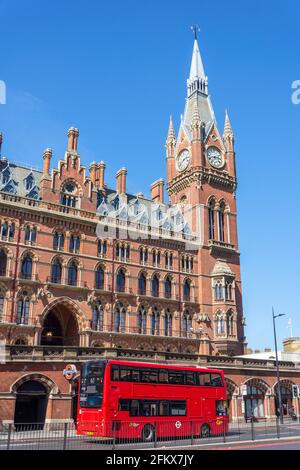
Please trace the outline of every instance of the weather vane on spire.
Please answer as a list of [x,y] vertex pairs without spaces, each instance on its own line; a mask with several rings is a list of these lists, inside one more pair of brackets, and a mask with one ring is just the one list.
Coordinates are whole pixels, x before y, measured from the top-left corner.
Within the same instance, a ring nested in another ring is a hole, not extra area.
[[194,39],[197,40],[197,33],[200,32],[200,29],[198,25],[196,24],[192,26],[191,27],[192,32],[193,30],[194,35]]

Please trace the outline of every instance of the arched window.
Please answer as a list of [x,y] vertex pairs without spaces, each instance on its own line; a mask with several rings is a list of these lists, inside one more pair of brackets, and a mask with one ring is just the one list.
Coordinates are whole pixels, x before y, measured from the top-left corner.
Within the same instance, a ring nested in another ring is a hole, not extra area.
[[138,289],[139,295],[146,295],[146,288],[147,282],[146,277],[144,273],[140,273],[138,280]]
[[28,244],[34,244],[36,241],[36,228],[34,227],[26,226],[25,231],[25,243]]
[[138,333],[141,334],[147,334],[147,313],[144,307],[142,306],[141,306],[138,313],[137,319],[137,323]]
[[210,240],[214,240],[215,236],[215,223],[214,214],[215,204],[214,200],[212,200],[209,202],[208,211],[208,237]]
[[78,254],[80,249],[80,236],[76,236],[72,234],[70,237],[70,241],[69,248],[70,253],[74,253]]
[[99,266],[96,270],[95,273],[95,289],[98,289],[103,290],[104,288],[104,272],[103,268]]
[[120,269],[117,274],[116,281],[116,288],[117,292],[125,292],[125,283],[126,277],[125,273],[123,269]]
[[11,241],[14,237],[15,231],[15,227],[14,223],[13,223],[9,225],[9,238]]
[[219,241],[224,242],[225,240],[225,233],[224,226],[225,228],[224,222],[224,218],[225,204],[226,203],[222,202],[218,211],[219,229]]
[[96,331],[103,331],[104,316],[103,311],[103,307],[101,302],[99,301],[94,304],[93,309],[92,325],[92,329]]
[[227,313],[227,335],[229,336],[233,336],[234,334],[234,318],[232,310]]
[[159,335],[160,333],[160,314],[157,308],[155,307],[151,316],[151,335]]
[[61,284],[62,276],[62,265],[59,259],[56,258],[53,262],[51,268],[51,282],[54,283]]
[[232,281],[227,280],[225,284],[225,300],[231,300],[233,299],[232,294]]
[[159,280],[157,275],[154,275],[152,279],[151,286],[152,296],[155,297],[159,297]]
[[97,255],[100,257],[105,257],[107,252],[107,244],[106,240],[98,240],[97,245]]
[[182,320],[182,331],[181,333],[183,337],[189,337],[192,331],[192,317],[188,310],[186,310],[183,315]]
[[22,297],[20,297],[17,303],[17,324],[28,324],[29,310],[30,303],[30,299],[26,291],[22,292]]
[[219,279],[215,284],[215,300],[222,300],[224,299],[223,286],[221,281]]
[[190,282],[191,281],[187,280],[184,282],[183,289],[183,295],[184,301],[190,301],[190,290],[191,292]]
[[222,313],[218,313],[216,319],[216,324],[217,328],[216,328],[218,337],[219,336],[223,336],[226,334],[225,327],[226,327],[225,322],[224,316]]
[[24,279],[32,279],[32,259],[30,255],[28,254],[22,259],[21,266],[21,278]]
[[73,286],[77,286],[78,272],[78,268],[76,263],[74,262],[76,261],[71,261],[68,267],[68,285]]
[[122,304],[121,304],[117,306],[114,312],[113,321],[113,330],[116,332],[125,332],[126,320],[126,310]]
[[2,250],[0,252],[0,276],[6,276],[7,262],[7,257],[6,253]]
[[171,298],[171,292],[172,286],[171,279],[168,277],[167,277],[164,282],[164,292],[165,298]]
[[26,178],[25,183],[25,187],[27,192],[28,191],[32,189],[34,185],[35,181],[33,176],[31,175],[30,175]]
[[165,314],[164,323],[164,335],[167,336],[172,336],[172,315],[169,309],[168,308]]
[[64,184],[61,195],[61,203],[63,206],[75,208],[78,207],[78,203],[77,190],[75,183],[69,181]]
[[64,246],[64,234],[60,232],[55,232],[53,238],[53,249],[56,250],[63,250]]

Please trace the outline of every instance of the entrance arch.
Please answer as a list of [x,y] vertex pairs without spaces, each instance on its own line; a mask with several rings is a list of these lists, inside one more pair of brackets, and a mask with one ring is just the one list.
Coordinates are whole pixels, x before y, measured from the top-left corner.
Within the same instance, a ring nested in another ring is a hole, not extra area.
[[[293,397],[292,388],[293,384],[294,383],[289,380],[280,380],[281,401],[282,403],[282,415],[284,416],[288,416],[289,414],[288,410],[293,404]],[[278,388],[278,381],[274,386],[274,394],[275,412],[276,416],[279,416],[279,409]]]
[[16,391],[16,402],[15,407],[14,422],[16,430],[26,429],[25,426],[29,424],[34,426],[34,429],[42,429],[44,425],[48,400],[48,395],[46,387],[41,382],[34,380],[29,380],[22,383],[19,386]]
[[40,345],[57,346],[79,346],[79,332],[86,328],[86,321],[81,311],[75,302],[68,298],[55,299],[56,300],[46,307],[43,314],[41,322],[42,329],[40,341]]
[[265,399],[267,394],[270,394],[270,388],[268,384],[261,379],[257,378],[252,378],[245,382],[245,384],[247,387],[247,393],[244,397],[245,409],[245,419],[253,417],[257,419],[266,417],[267,413]]

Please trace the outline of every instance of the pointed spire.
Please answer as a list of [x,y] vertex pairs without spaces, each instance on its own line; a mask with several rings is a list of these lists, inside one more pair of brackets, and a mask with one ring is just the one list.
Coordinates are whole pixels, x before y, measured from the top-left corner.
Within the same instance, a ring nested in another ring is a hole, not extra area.
[[202,61],[198,44],[197,38],[195,36],[193,51],[192,60],[191,64],[189,80],[192,82],[196,79],[204,79],[206,78],[204,70],[203,62]]
[[170,120],[168,132],[167,139],[167,144],[169,144],[176,140],[176,137],[173,124],[172,115],[171,113],[170,118]]
[[225,113],[225,117],[224,132],[223,137],[226,138],[229,136],[233,136],[233,133],[229,117],[227,109],[226,109]]

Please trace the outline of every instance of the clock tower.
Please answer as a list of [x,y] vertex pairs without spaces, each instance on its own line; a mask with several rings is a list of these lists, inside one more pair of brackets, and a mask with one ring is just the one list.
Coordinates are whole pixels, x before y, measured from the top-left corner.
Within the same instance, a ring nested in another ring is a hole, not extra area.
[[171,203],[189,207],[192,214],[191,230],[198,235],[201,240],[198,251],[199,330],[210,339],[210,351],[214,354],[243,354],[246,345],[244,334],[245,320],[243,316],[240,268],[240,258],[238,248],[236,194],[237,183],[235,162],[234,137],[227,111],[225,113],[225,125],[222,135],[218,128],[208,90],[208,78],[205,74],[195,29],[194,43],[190,73],[187,82],[187,94],[184,112],[182,116],[177,138],[171,117],[166,144],[167,176],[167,189]]

